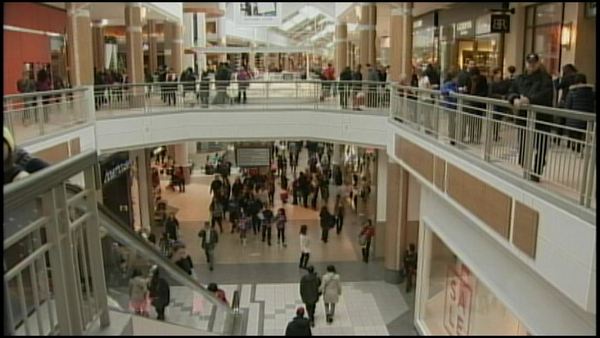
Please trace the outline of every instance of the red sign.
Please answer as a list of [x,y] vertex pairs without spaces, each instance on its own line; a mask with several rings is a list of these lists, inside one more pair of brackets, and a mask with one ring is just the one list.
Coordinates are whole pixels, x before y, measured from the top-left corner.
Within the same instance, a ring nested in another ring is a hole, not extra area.
[[449,267],[447,271],[446,294],[444,308],[444,326],[447,332],[451,335],[468,335],[469,331],[473,290],[472,280],[470,270],[464,264],[460,264],[459,268]]

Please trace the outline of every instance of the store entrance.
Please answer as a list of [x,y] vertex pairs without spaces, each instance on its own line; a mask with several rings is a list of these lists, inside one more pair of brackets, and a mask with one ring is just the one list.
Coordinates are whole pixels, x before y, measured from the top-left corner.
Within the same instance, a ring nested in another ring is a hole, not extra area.
[[500,36],[497,34],[487,34],[475,37],[474,39],[461,39],[457,41],[458,49],[458,58],[457,62],[461,69],[466,69],[469,61],[474,60],[482,75],[489,77],[492,75],[492,70],[496,67],[501,67],[501,57],[500,53],[501,49],[500,42]]

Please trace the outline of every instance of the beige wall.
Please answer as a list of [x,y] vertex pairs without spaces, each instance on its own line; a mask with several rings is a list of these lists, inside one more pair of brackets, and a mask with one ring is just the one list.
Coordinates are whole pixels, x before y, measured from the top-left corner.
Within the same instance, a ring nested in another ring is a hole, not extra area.
[[565,14],[564,21],[565,25],[571,24],[571,44],[570,48],[563,48],[562,53],[561,66],[567,64],[571,63],[575,65],[579,71],[587,76],[588,83],[595,83],[596,69],[596,18],[585,18],[585,5],[581,2],[575,3],[565,3]]

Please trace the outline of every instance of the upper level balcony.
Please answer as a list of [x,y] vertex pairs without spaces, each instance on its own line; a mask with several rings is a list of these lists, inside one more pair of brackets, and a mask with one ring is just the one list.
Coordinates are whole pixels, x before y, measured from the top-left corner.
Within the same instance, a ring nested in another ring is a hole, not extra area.
[[[331,82],[286,80],[278,81],[255,80],[246,82],[233,80],[221,83],[161,83],[103,86],[21,95],[12,95],[4,97],[4,122],[13,132],[17,144],[31,144],[40,138],[102,121],[124,118],[156,116],[176,116],[183,113],[199,115],[218,112],[224,121],[230,122],[227,113],[281,113],[290,118],[309,113],[341,113],[344,117],[372,116],[387,117],[386,124],[399,123],[425,137],[446,145],[451,144],[460,154],[474,161],[485,161],[509,174],[538,182],[535,186],[540,190],[595,210],[596,169],[595,152],[596,118],[594,114],[537,106],[527,106],[517,110],[505,101],[452,93],[448,96],[441,95],[439,91],[426,90],[383,83]],[[380,133],[381,140],[376,145],[389,144],[387,133]],[[567,124],[554,124],[558,117],[566,119]],[[279,130],[276,136],[286,138],[286,130]],[[241,135],[222,135],[232,140]],[[316,128],[322,121],[311,121]],[[538,119],[543,115],[550,118]]]

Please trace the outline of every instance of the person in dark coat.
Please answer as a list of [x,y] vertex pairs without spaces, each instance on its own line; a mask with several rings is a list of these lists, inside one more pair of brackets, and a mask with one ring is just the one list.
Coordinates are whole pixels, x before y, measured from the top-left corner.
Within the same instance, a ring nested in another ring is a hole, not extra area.
[[[550,75],[540,62],[538,54],[531,53],[526,56],[526,71],[516,79],[513,82],[509,91],[508,102],[518,108],[531,104],[552,107],[553,97],[553,83]],[[534,137],[534,166],[532,172],[529,164],[524,164],[525,148],[525,131],[527,112],[521,108],[518,112],[517,125],[520,126],[519,131],[519,162],[530,175],[530,179],[538,183],[543,173],[543,169],[546,163],[546,156],[548,144],[548,135],[545,133],[550,133],[552,128],[547,124],[535,123],[535,130],[544,132],[544,134],[538,133],[537,137]],[[553,119],[552,115],[539,112],[536,115],[536,121],[541,121],[547,123],[552,123]]]
[[[471,101],[466,103],[470,108],[464,109],[475,117],[470,118],[469,124],[470,126],[469,131],[469,138],[471,143],[479,144],[481,140],[482,124],[482,118],[485,114],[485,110],[486,106],[485,103]],[[474,67],[471,71],[472,76],[471,79],[470,95],[486,97],[488,94],[488,88],[487,79],[480,72],[479,67]]]
[[157,313],[157,319],[163,321],[165,320],[165,308],[169,305],[170,301],[170,288],[168,283],[165,279],[160,276],[159,272],[158,267],[154,266],[153,271],[152,278],[149,284],[149,294],[152,304],[155,308]]
[[348,108],[348,98],[350,95],[350,84],[346,81],[352,81],[353,75],[350,66],[346,66],[340,75],[340,79],[341,83],[339,84],[340,100],[341,107],[345,109]]
[[168,235],[168,239],[175,241],[179,240],[178,239],[179,222],[178,221],[175,217],[174,213],[170,212],[167,219],[166,218],[164,223],[165,227],[165,231]]
[[352,91],[353,109],[356,110],[360,110],[360,109],[356,103],[356,98],[358,94],[362,89],[362,81],[363,79],[361,67],[360,63],[352,74],[352,80],[353,82],[352,87]]
[[[508,93],[511,84],[511,80],[502,78],[501,68],[498,67],[492,70],[492,82],[489,88],[489,97],[496,99],[503,100],[507,98]],[[493,140],[498,142],[499,138],[499,129],[500,123],[495,121],[503,120],[502,119],[503,114],[509,114],[510,112],[507,108],[499,106],[493,106],[494,111],[502,114],[493,114],[493,119],[494,121],[492,127]]]
[[300,292],[302,300],[306,307],[311,325],[314,327],[314,316],[316,305],[319,299],[319,289],[321,281],[314,269],[312,265],[307,267],[308,273],[304,275],[301,279],[300,284]]
[[288,323],[285,333],[286,336],[312,336],[310,321],[304,315],[304,308],[300,307],[296,311],[296,317],[294,317],[292,321]]
[[[575,75],[579,72],[573,64],[567,64],[562,67],[562,77],[558,78],[553,81],[556,93],[557,102],[556,105],[559,108],[565,108],[566,101],[569,91],[570,87],[575,84]],[[564,117],[554,116],[554,121],[556,125],[565,125],[566,120]],[[565,135],[569,134],[569,130],[555,126],[555,130],[558,135]],[[560,144],[561,138],[557,137],[553,139],[555,143]]]
[[[577,74],[574,78],[574,84],[570,86],[568,94],[565,101],[565,108],[567,109],[591,113],[595,113],[595,95],[593,85],[588,85],[584,74]],[[587,121],[579,119],[566,118],[566,126],[574,129],[568,129],[568,134],[570,138],[585,141],[585,131],[587,127]],[[580,153],[582,144],[578,142],[569,142],[570,147]]]
[[328,241],[328,237],[329,231],[335,224],[335,217],[330,213],[329,212],[326,205],[321,208],[320,215],[320,225],[322,229],[322,235],[321,240],[325,243],[329,242]]
[[204,229],[199,232],[198,235],[201,239],[201,246],[205,253],[207,262],[209,265],[209,269],[211,272],[214,268],[214,251],[216,246],[218,242],[218,233],[214,228],[214,224],[212,225],[207,221],[204,225]]

